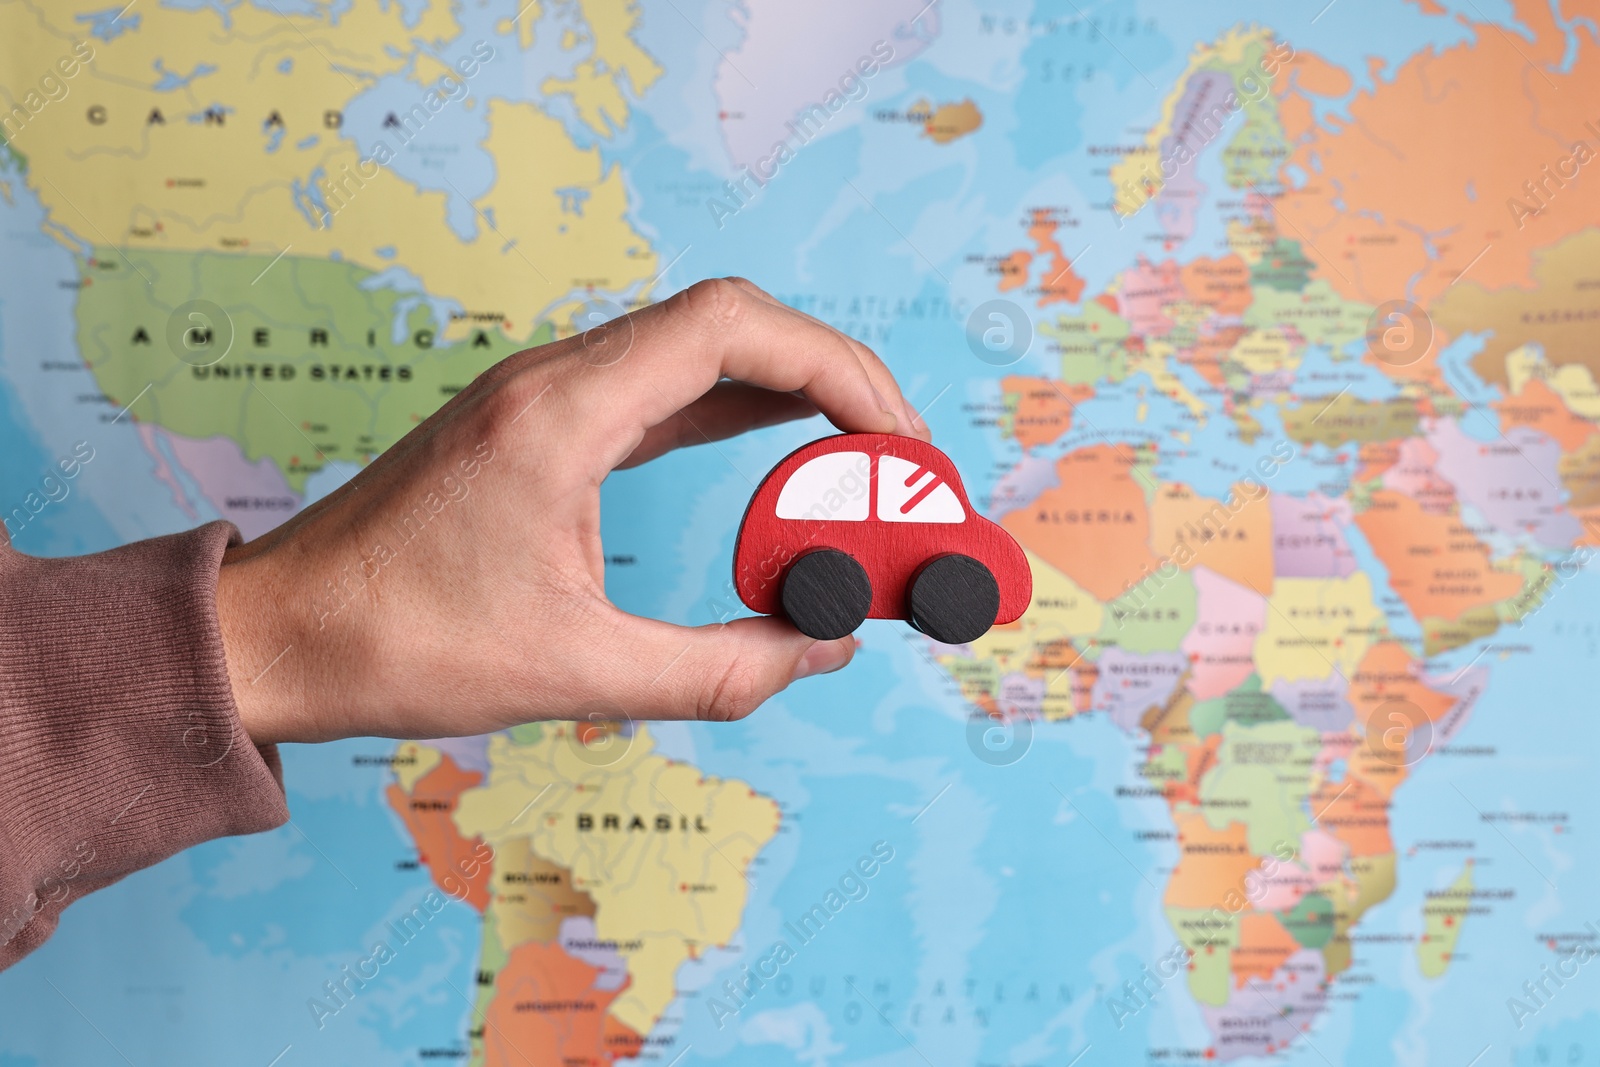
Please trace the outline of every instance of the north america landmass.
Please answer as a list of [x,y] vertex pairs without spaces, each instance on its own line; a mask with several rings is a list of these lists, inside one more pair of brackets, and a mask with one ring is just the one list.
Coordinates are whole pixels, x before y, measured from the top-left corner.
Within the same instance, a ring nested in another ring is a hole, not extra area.
[[[1002,433],[1022,453],[989,508],[1028,551],[1037,589],[1030,613],[967,647],[932,650],[979,715],[1053,722],[1103,713],[1140,753],[1138,788],[1165,801],[1178,858],[1162,889],[1175,951],[1162,959],[1202,1007],[1214,1058],[1272,1054],[1310,1033],[1353,960],[1361,918],[1398,887],[1390,814],[1414,768],[1465,728],[1493,670],[1487,663],[1443,670],[1437,657],[1485,643],[1554,597],[1593,544],[1600,511],[1600,360],[1583,339],[1600,315],[1596,187],[1581,172],[1600,144],[1579,106],[1600,76],[1591,54],[1562,69],[1563,33],[1544,8],[1513,5],[1533,37],[1518,46],[1488,27],[1469,42],[1419,54],[1368,87],[1267,27],[1243,26],[1197,47],[1143,140],[1111,150],[1106,208],[1130,220],[1154,213],[1166,238],[1092,293],[1063,248],[1072,213],[1043,205],[1027,212],[1020,247],[991,250],[996,295],[1031,302],[1060,373],[1001,379]],[[628,219],[624,174],[536,104],[458,94],[494,56],[463,37],[447,5],[408,23],[396,5],[343,18],[149,8],[79,51],[84,29],[72,17],[6,8],[0,22],[28,54],[76,59],[68,84],[94,103],[66,122],[49,96],[6,129],[8,171],[49,209],[49,232],[79,256],[76,342],[113,415],[125,409],[179,498],[178,467],[250,535],[288,517],[328,462],[366,463],[503,355],[554,336],[586,292],[648,294],[659,257]],[[467,746],[402,745],[386,796],[439,887],[483,916],[470,1039],[474,1064],[518,1063],[526,1050],[581,1063],[628,1059],[649,1048],[685,962],[735,940],[748,897],[747,870],[781,827],[781,808],[751,783],[711,777],[654,753],[649,728],[545,723]],[[535,193],[508,174],[471,197],[470,238],[447,222],[446,194],[418,189],[344,134],[353,96],[394,75],[409,81],[421,109],[395,107],[369,135],[401,143],[446,107],[483,108],[494,159],[536,142],[547,162]],[[566,44],[571,70],[540,87],[595,133],[617,130],[661,69],[633,40],[634,9],[584,3]],[[1162,476],[1164,456],[1216,421],[1258,459],[1219,497]],[[1139,382],[1188,413],[1188,426],[1162,432],[1090,424],[1079,407],[1121,383]],[[1423,973],[1443,975],[1463,929],[1458,906],[1431,917]],[[1446,133],[1488,117],[1509,144],[1465,158]],[[1394,348],[1379,310],[1399,300],[1429,336]],[[1228,248],[1210,256],[1172,257],[1205,221],[1221,221]],[[1152,990],[1136,982],[1103,998],[1115,1024],[1146,1008]],[[1325,472],[1317,493],[1280,492],[1274,478],[1295,463]],[[1348,362],[1378,370],[1387,389],[1353,388],[1322,369]],[[1470,390],[1439,354],[1476,338]],[[1221,159],[1223,187],[1207,188],[1200,162]],[[533,19],[503,28],[525,50]],[[94,164],[112,159],[122,179],[99,181]],[[195,70],[175,88],[152,73]]]

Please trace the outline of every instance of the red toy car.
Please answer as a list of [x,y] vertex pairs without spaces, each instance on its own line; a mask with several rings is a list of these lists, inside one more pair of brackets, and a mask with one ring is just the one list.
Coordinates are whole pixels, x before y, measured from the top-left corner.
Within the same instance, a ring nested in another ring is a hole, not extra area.
[[800,631],[820,640],[851,634],[865,618],[900,618],[937,641],[953,644],[971,642],[997,623],[1012,622],[1026,610],[1031,598],[1031,573],[1022,550],[1004,529],[973,511],[951,460],[935,447],[915,438],[883,434],[842,434],[810,443],[784,458],[758,487],[741,525],[734,556],[734,583],[742,602],[756,613],[786,615]]

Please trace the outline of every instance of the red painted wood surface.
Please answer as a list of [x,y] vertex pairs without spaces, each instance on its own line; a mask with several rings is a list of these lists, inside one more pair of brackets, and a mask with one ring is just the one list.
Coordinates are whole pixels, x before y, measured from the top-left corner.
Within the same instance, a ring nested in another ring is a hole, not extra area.
[[[813,442],[788,455],[767,475],[752,498],[741,525],[734,556],[734,584],[742,602],[754,612],[781,615],[780,593],[787,570],[802,553],[822,547],[847,552],[865,567],[874,589],[869,618],[909,619],[908,584],[925,561],[950,552],[979,559],[993,574],[1001,590],[997,624],[1016,620],[1030,604],[1032,587],[1031,572],[1022,549],[1004,529],[975,512],[952,462],[941,450],[918,439],[890,434],[841,434]],[[818,491],[801,495],[812,504],[804,517],[778,517],[779,499],[793,476],[817,458],[841,453],[853,454],[808,469],[804,484]],[[964,515],[960,522],[914,522],[919,507],[951,515],[942,485],[952,491]],[[884,520],[897,504],[903,521]],[[894,468],[889,476],[879,479],[885,468]],[[824,466],[826,478],[815,473]]]

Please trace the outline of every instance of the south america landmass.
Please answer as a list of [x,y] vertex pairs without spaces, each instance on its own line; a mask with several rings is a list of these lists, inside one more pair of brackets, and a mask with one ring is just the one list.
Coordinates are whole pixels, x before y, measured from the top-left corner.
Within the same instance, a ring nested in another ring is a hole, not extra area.
[[[502,1067],[531,1062],[608,1063],[637,1056],[648,1045],[670,1044],[672,1037],[653,1034],[678,992],[676,978],[680,966],[734,940],[747,901],[751,863],[780,828],[779,805],[741,781],[709,778],[692,766],[657,755],[648,727],[547,722],[480,739],[473,768],[463,768],[446,749],[416,742],[403,745],[387,800],[402,817],[435,883],[483,914],[471,1041],[473,1067]],[[487,851],[491,857],[469,891],[461,893],[461,857]]]

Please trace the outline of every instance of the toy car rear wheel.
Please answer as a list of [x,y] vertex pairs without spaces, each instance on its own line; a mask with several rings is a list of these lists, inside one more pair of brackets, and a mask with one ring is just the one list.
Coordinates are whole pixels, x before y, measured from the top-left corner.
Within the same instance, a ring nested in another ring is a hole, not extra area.
[[908,597],[910,621],[916,629],[938,641],[948,644],[964,644],[977,639],[990,629],[998,615],[1000,600],[999,586],[993,574],[983,563],[969,556],[951,553],[928,560],[913,577]]
[[819,640],[831,640],[851,634],[864,621],[870,608],[873,594],[870,580],[863,566],[847,553],[833,549],[815,549],[799,557],[785,574],[781,594],[782,608],[789,619],[802,633]]

